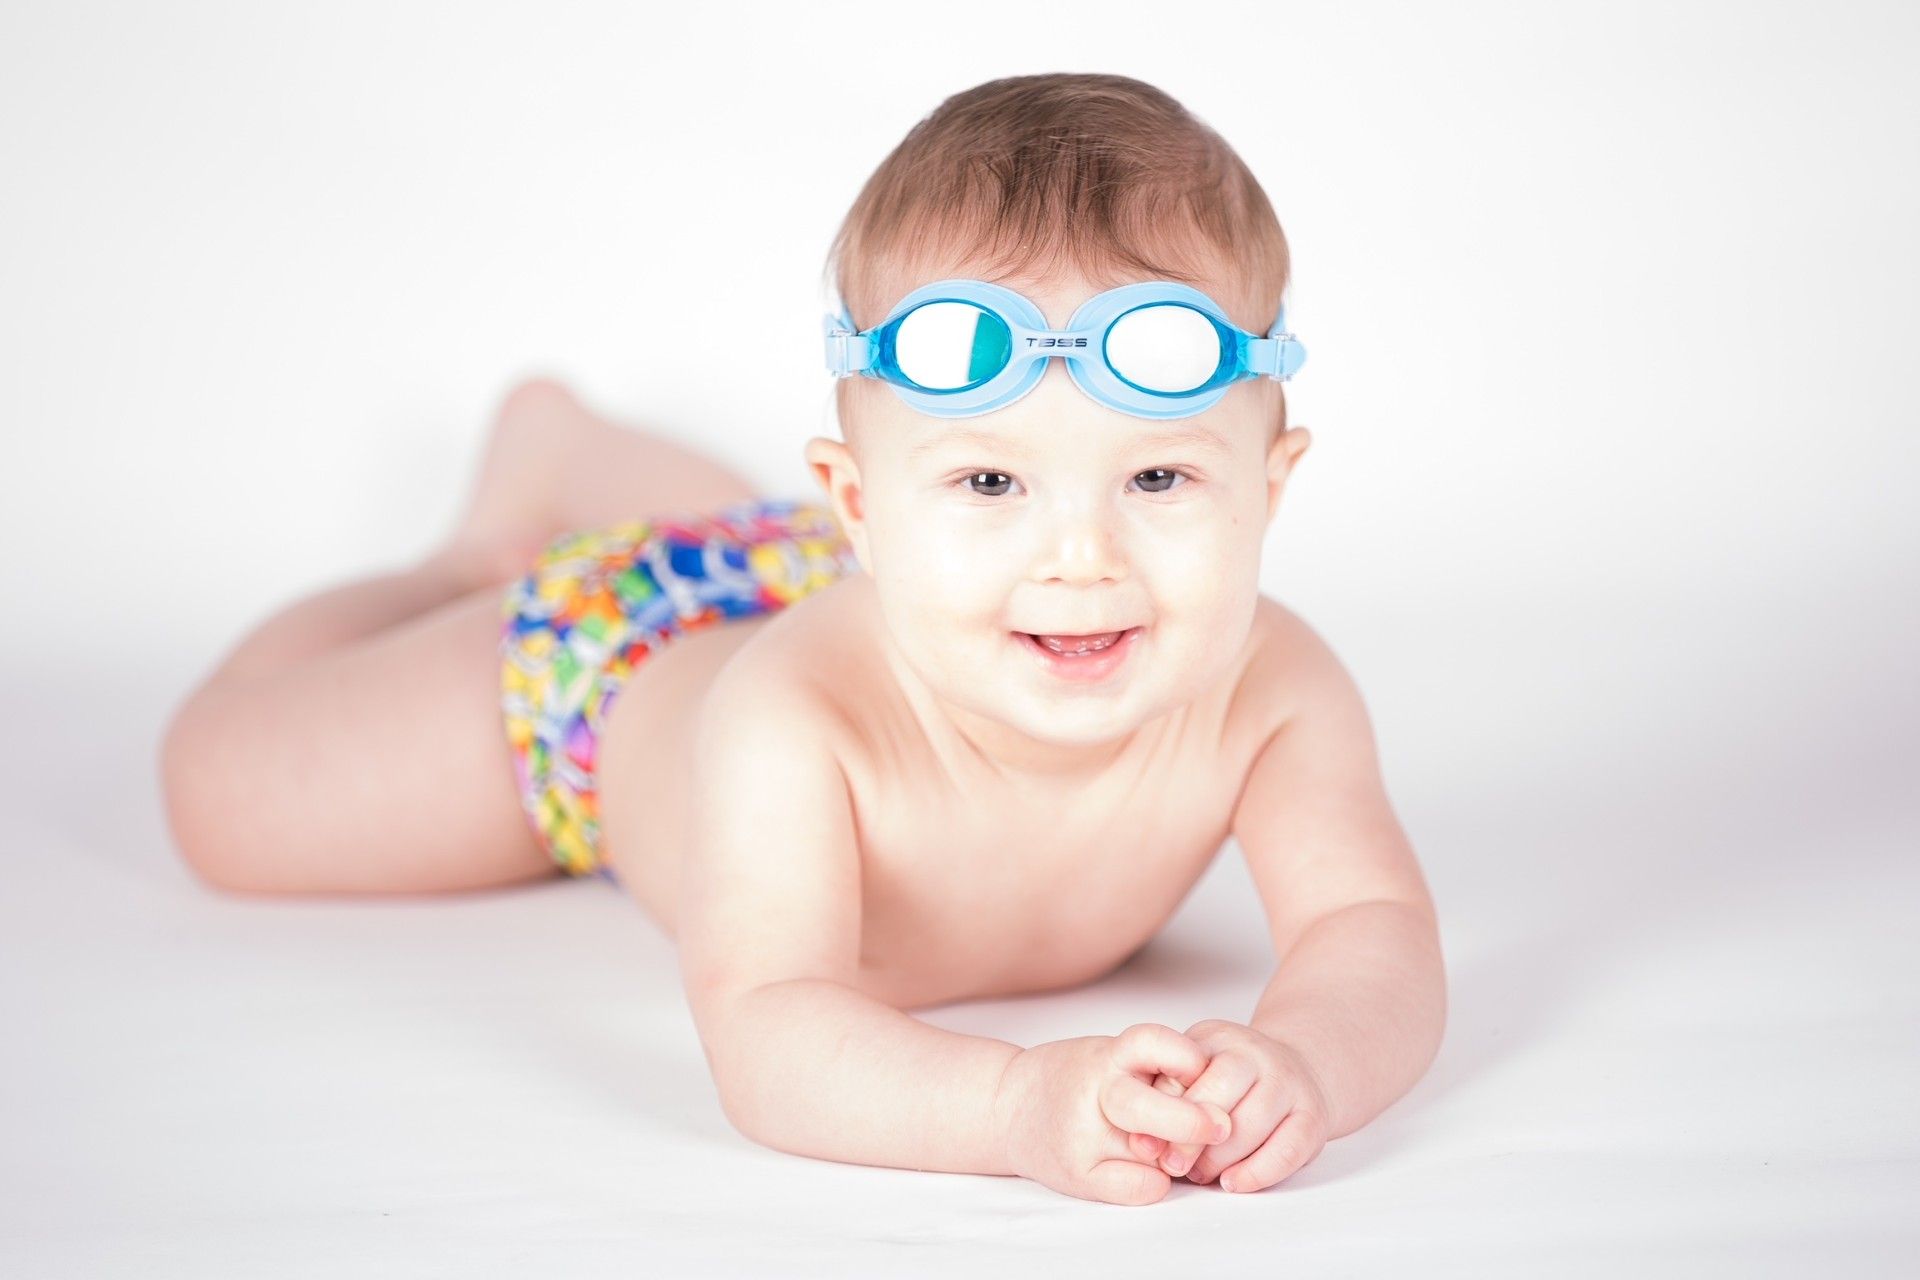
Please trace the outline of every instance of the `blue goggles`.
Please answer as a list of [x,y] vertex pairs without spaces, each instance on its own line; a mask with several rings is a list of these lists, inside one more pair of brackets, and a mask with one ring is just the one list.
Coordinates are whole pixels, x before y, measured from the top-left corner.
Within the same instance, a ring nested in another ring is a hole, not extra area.
[[1233,325],[1220,305],[1198,290],[1170,280],[1133,283],[1097,294],[1079,306],[1063,330],[1050,330],[1040,309],[1019,293],[989,282],[949,278],[911,291],[875,328],[857,333],[844,307],[823,319],[827,367],[837,378],[858,374],[887,381],[906,404],[927,415],[956,418],[986,414],[1018,400],[1040,382],[1049,357],[1063,357],[1073,380],[1087,396],[1104,405],[1141,418],[1170,419],[1195,415],[1216,403],[1233,383],[1257,375],[1288,381],[1305,361],[1305,348],[1285,327],[1284,303],[1270,332],[1262,338]]

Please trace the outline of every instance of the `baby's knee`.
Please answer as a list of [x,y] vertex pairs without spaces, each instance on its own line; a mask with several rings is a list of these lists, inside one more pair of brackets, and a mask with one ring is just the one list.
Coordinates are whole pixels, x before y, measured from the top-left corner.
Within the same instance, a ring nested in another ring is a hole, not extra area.
[[250,890],[243,851],[234,848],[231,812],[235,716],[232,696],[224,691],[204,687],[190,695],[175,711],[162,733],[158,759],[164,815],[177,850],[192,871],[210,886],[233,890]]

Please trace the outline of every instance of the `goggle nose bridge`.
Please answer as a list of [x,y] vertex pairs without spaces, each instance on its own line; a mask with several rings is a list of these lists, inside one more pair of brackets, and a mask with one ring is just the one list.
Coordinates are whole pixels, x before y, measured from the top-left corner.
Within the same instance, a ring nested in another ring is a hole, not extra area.
[[1009,327],[1011,352],[1007,368],[1025,361],[1056,356],[1072,359],[1089,359],[1098,357],[1104,337],[1112,322],[1098,327],[1056,330],[1026,328],[1000,314],[1000,319]]

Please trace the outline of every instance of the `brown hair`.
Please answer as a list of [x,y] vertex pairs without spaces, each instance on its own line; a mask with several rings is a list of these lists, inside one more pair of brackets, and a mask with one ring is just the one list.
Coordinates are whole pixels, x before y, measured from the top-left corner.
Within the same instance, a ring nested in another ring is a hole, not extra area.
[[915,125],[872,174],[849,210],[829,250],[826,273],[859,330],[877,324],[907,288],[968,264],[988,278],[1020,279],[1069,268],[1102,288],[1145,277],[1169,279],[1209,289],[1235,322],[1262,335],[1272,323],[1290,272],[1288,243],[1269,201],[1253,174],[1221,136],[1161,90],[1128,76],[1092,73],[1051,73],[997,79],[953,95]]

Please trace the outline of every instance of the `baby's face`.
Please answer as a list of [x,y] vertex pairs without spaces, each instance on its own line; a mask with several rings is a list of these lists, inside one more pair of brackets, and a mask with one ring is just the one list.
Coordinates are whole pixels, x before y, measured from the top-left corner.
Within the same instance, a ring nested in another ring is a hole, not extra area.
[[[1051,360],[1037,387],[1014,403],[976,418],[946,419],[920,414],[877,380],[855,379],[848,387],[857,455],[841,453],[843,473],[827,483],[857,483],[857,517],[847,529],[874,581],[894,647],[922,681],[950,705],[1053,745],[1090,744],[1112,740],[1207,691],[1227,674],[1248,636],[1256,608],[1262,541],[1289,467],[1309,441],[1303,428],[1273,439],[1280,409],[1276,383],[1263,379],[1242,380],[1206,412],[1170,421],[1144,420],[1098,404],[1079,391],[1061,360]],[[1059,278],[1004,282],[1031,298],[1056,329],[1101,285]],[[1068,637],[1127,631],[1105,655],[1055,656],[1035,636]],[[1233,314],[1233,321],[1260,334],[1273,319]],[[834,442],[814,441],[809,460],[828,458]]]

